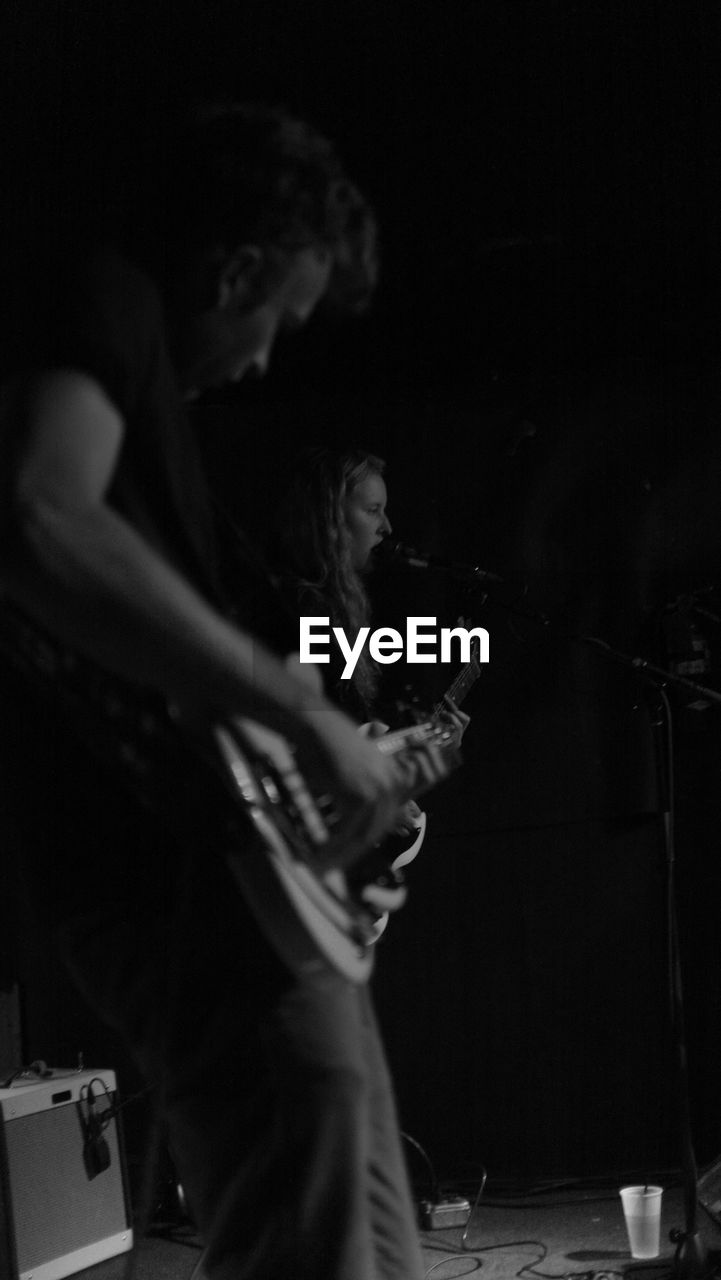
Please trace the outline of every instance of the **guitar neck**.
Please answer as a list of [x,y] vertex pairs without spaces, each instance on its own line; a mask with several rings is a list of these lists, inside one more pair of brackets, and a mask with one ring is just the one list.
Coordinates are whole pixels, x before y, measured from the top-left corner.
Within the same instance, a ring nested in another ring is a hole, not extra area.
[[[473,653],[469,662],[461,670],[446,691],[445,697],[449,697],[458,707],[481,675],[481,665]],[[440,699],[433,708],[433,717],[437,716],[444,710],[444,699]]]
[[[384,754],[393,754],[409,746],[413,746],[432,739],[441,745],[445,745],[452,740],[452,734],[442,731],[440,718],[444,709],[444,702],[442,698],[434,707],[429,719],[412,726],[390,731],[378,738],[374,739],[374,745]],[[481,667],[478,655],[478,639],[473,637],[470,660],[459,672],[449,687],[444,696],[449,697],[458,707],[481,675]]]

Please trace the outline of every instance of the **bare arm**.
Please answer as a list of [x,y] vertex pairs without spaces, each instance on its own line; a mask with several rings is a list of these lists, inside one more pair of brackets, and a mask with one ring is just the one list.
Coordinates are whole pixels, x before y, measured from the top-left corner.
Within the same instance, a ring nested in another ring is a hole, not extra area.
[[[0,572],[7,591],[54,634],[118,674],[156,688],[181,705],[205,707],[209,716],[250,709],[253,700],[268,722],[283,728],[285,711],[292,712],[296,685],[261,647],[222,618],[187,581],[105,502],[124,434],[123,419],[98,385],[83,375],[69,372],[50,375],[38,382],[25,408],[28,418],[24,444],[11,483],[13,514],[0,559]],[[264,673],[268,665],[281,687],[279,694]]]
[[[309,776],[333,792],[341,813],[339,832],[343,861],[391,826],[399,802],[412,790],[412,779],[397,761],[387,760],[357,735],[352,722],[293,678],[259,642],[229,623],[105,501],[124,436],[124,421],[100,386],[84,374],[68,370],[39,377],[24,402],[23,446],[5,485],[12,501],[0,548],[0,580],[6,592],[55,635],[118,674],[158,689],[172,700],[212,720],[219,715],[248,714],[295,740]],[[424,784],[442,777],[445,768],[432,754],[421,763]]]

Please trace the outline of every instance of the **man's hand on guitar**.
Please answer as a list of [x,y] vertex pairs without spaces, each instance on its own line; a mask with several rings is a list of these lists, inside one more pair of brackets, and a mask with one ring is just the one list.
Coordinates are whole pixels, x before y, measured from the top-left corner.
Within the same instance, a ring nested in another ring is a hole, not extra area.
[[323,706],[312,709],[307,718],[308,737],[298,744],[298,763],[317,791],[319,786],[332,797],[334,814],[330,839],[324,850],[330,864],[347,867],[397,825],[401,808],[416,794],[436,785],[448,775],[450,762],[447,753],[431,742],[418,741],[409,752],[388,756],[379,751],[373,740],[360,735],[353,723],[332,707]]

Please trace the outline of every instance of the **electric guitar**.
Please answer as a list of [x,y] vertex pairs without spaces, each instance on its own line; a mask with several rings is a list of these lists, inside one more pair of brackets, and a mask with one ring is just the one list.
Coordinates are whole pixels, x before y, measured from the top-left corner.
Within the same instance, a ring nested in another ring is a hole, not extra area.
[[[378,912],[363,898],[358,886],[341,869],[324,867],[323,850],[332,829],[332,811],[327,797],[316,798],[299,772],[291,746],[281,736],[252,721],[242,719],[215,729],[216,742],[234,793],[259,840],[260,848],[249,848],[247,843],[226,850],[227,864],[261,927],[286,963],[296,972],[310,972],[330,966],[352,982],[362,983],[370,976],[378,932]],[[410,753],[429,743],[450,748],[452,735],[446,727],[431,720],[372,740],[382,754]],[[406,894],[399,890],[399,905]]]
[[[323,853],[332,836],[334,817],[331,797],[315,795],[299,769],[292,744],[265,726],[246,718],[234,718],[202,734],[194,731],[157,695],[131,686],[67,650],[28,619],[3,611],[0,615],[0,649],[46,697],[58,705],[80,742],[98,755],[135,798],[187,835],[192,831],[209,844],[221,848],[234,878],[270,942],[294,973],[334,968],[352,982],[363,983],[371,974],[378,912],[365,903],[342,871],[328,867]],[[453,766],[451,732],[434,718],[373,740],[381,753],[411,755],[429,743],[449,748],[449,764]]]
[[[371,881],[386,885],[403,883],[403,871],[416,858],[422,847],[427,830],[427,815],[422,810],[414,820],[414,825],[409,833],[392,833],[381,841],[372,854],[362,859],[351,874],[351,882],[358,892],[363,892],[363,885]],[[458,673],[442,698],[434,705],[429,722],[439,724],[447,697],[459,707],[481,675],[480,650],[480,639],[475,635],[471,641],[469,661]],[[385,910],[377,916],[375,923],[375,941],[379,940],[387,926],[391,912]],[[393,736],[393,732],[385,735],[385,740]]]

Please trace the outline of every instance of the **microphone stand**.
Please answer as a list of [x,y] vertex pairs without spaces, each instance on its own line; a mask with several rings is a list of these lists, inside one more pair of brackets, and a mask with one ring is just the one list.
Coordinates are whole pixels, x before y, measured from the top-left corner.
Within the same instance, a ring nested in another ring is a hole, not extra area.
[[[509,613],[540,625],[545,633],[593,648],[609,661],[618,663],[644,677],[650,696],[650,712],[661,804],[662,834],[666,860],[667,954],[671,1032],[675,1057],[681,1168],[683,1176],[685,1221],[683,1232],[675,1228],[670,1237],[676,1245],[672,1273],[675,1280],[707,1280],[716,1270],[718,1258],[711,1259],[698,1227],[698,1174],[692,1134],[687,1047],[679,934],[675,884],[673,729],[670,703],[666,691],[667,685],[683,689],[703,698],[717,708],[721,708],[721,693],[686,677],[614,648],[598,637],[557,634],[546,614],[503,603],[497,599],[495,603]],[[469,595],[481,590],[486,601],[488,594],[475,572],[466,576],[466,589]]]
[[612,648],[596,637],[577,637],[581,642],[597,649],[609,659],[640,673],[646,678],[661,803],[662,832],[666,861],[666,876],[670,1021],[675,1055],[681,1164],[684,1182],[685,1230],[674,1230],[670,1237],[677,1246],[673,1262],[673,1274],[676,1280],[702,1280],[712,1274],[716,1264],[711,1261],[698,1227],[698,1173],[692,1135],[688,1065],[680,944],[675,888],[674,777],[672,714],[665,686],[676,686],[697,694],[716,706],[721,706],[721,694],[690,679]]
[[[675,1056],[681,1167],[684,1181],[685,1229],[672,1231],[671,1239],[677,1245],[673,1265],[674,1280],[706,1280],[715,1270],[717,1260],[711,1261],[698,1227],[698,1173],[692,1135],[687,1045],[675,880],[673,732],[671,706],[665,689],[670,686],[685,689],[721,709],[721,693],[686,677],[614,648],[598,637],[578,635],[559,635],[554,629],[548,616],[532,609],[525,610],[496,599],[495,603],[509,613],[542,626],[545,633],[593,648],[609,661],[617,663],[644,677],[649,694],[650,710],[661,805],[662,835],[666,861],[667,955],[671,1031]],[[504,579],[472,566],[436,562],[434,566],[445,570],[462,581],[467,595],[482,593],[482,604],[489,598],[485,585],[502,584]],[[409,564],[418,568],[432,567],[430,558],[407,559]]]

